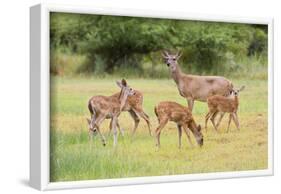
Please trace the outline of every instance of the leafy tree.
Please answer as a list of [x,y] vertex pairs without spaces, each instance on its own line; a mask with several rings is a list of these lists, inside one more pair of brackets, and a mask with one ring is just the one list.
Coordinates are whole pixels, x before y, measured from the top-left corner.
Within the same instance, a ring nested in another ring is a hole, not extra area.
[[180,50],[184,51],[182,60],[183,64],[193,64],[191,68],[199,72],[212,71],[218,71],[223,68],[227,68],[226,64],[228,53],[230,53],[237,58],[256,54],[261,55],[267,51],[267,28],[262,25],[254,25],[211,22],[192,21],[161,19],[134,17],[91,15],[84,14],[52,13],[51,18],[50,36],[51,40],[51,53],[56,51],[74,53],[80,53],[87,56],[88,60],[85,70],[104,71],[111,73],[116,69],[123,67],[132,68],[141,70],[143,61],[148,55],[154,65],[161,59],[160,53],[158,60],[152,59],[152,55],[163,50],[169,50],[173,51]]

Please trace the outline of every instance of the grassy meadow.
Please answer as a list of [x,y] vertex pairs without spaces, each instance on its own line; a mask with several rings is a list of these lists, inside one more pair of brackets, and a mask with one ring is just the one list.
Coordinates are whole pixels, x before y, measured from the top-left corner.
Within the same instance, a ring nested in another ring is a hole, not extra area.
[[[99,136],[95,136],[91,144],[88,138],[88,128],[86,118],[90,116],[87,106],[88,99],[94,95],[110,95],[120,90],[114,82],[118,79],[112,77],[105,78],[77,77],[73,78],[61,77],[52,77],[51,84],[51,134],[50,181],[66,181],[148,176],[171,175],[182,174],[250,170],[267,169],[268,142],[267,103],[267,80],[257,79],[231,79],[236,87],[246,86],[245,90],[240,93],[240,106],[238,114],[242,131],[237,131],[233,121],[229,133],[224,132],[227,126],[228,115],[225,116],[219,128],[219,133],[215,132],[210,121],[208,125],[208,131],[203,130],[204,138],[204,144],[200,149],[196,144],[194,137],[192,136],[194,147],[190,146],[184,133],[182,137],[182,149],[178,149],[178,133],[175,123],[168,123],[161,133],[161,150],[156,151],[154,138],[149,136],[146,124],[142,118],[134,138],[130,137],[133,126],[133,120],[127,112],[123,112],[119,118],[120,126],[126,130],[124,138],[119,134],[117,147],[113,149],[113,135],[108,135],[109,119],[102,123],[101,129],[107,140],[107,146],[102,146]],[[161,101],[168,100],[174,101],[187,106],[186,100],[178,94],[176,85],[172,79],[127,79],[130,86],[135,89],[142,91],[144,95],[144,110],[150,117],[153,133],[158,124],[154,111],[154,106]],[[193,112],[196,122],[204,128],[204,118],[207,112],[207,107],[206,103],[195,102],[195,106]]]

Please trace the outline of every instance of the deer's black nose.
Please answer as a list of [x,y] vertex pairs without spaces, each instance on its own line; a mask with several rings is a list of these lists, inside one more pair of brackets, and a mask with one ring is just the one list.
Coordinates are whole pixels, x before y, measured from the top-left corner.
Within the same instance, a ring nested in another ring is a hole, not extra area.
[[168,68],[170,64],[168,62],[167,64]]

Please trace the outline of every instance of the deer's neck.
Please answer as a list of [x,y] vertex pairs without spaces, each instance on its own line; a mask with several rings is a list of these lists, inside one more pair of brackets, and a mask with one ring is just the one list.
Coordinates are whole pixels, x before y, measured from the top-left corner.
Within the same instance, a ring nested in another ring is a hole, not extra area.
[[193,134],[197,132],[195,131],[197,126],[196,125],[194,120],[192,118],[192,120],[189,124],[189,126],[188,126],[190,130],[191,130]]
[[234,97],[234,101],[236,108],[237,108],[239,104],[239,101],[238,96],[236,96]]
[[124,97],[123,90],[121,90],[118,96],[118,101],[121,102],[122,100],[123,97],[124,99],[123,95]]
[[118,97],[118,101],[121,106],[123,102],[124,104],[124,100],[125,102],[127,98],[124,94],[123,90],[121,90]]
[[118,99],[120,110],[121,112],[124,107],[127,100],[127,98],[128,96],[124,94],[124,92],[122,89],[119,94]]
[[192,119],[190,122],[189,120],[188,127],[193,134],[196,138],[199,136],[199,132],[197,128],[197,126],[193,118]]
[[179,84],[180,80],[181,82],[182,74],[181,69],[179,67],[178,65],[172,73],[172,77],[176,83],[177,84]]

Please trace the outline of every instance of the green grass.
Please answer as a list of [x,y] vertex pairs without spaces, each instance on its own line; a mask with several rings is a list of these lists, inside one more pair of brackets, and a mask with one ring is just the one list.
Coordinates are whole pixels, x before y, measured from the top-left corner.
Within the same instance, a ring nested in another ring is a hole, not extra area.
[[[119,123],[125,130],[125,137],[119,135],[117,148],[113,148],[113,137],[108,132],[109,121],[107,120],[101,125],[102,131],[108,141],[106,147],[102,146],[99,136],[95,137],[93,142],[89,143],[86,117],[90,116],[87,107],[88,99],[94,95],[110,95],[118,91],[114,78],[99,79],[91,78],[64,78],[52,77],[51,116],[51,156],[50,160],[51,166],[51,181],[66,181],[113,178],[180,174],[246,170],[267,169],[267,106],[267,80],[232,80],[235,86],[246,85],[246,89],[240,94],[240,108],[238,114],[241,126],[241,132],[237,131],[233,122],[229,133],[225,132],[228,116],[223,119],[218,135],[209,123],[208,132],[204,131],[204,147],[198,148],[193,137],[193,149],[189,144],[185,135],[183,135],[183,146],[181,150],[178,149],[178,135],[175,123],[168,123],[161,134],[161,149],[156,153],[154,138],[150,137],[145,123],[142,119],[134,139],[130,136],[133,125],[133,121],[125,111],[119,118]],[[144,96],[144,110],[150,117],[153,131],[157,126],[157,120],[153,110],[154,106],[162,100],[171,100],[186,105],[186,100],[179,95],[175,84],[172,80],[128,79],[130,86],[143,92]],[[203,126],[207,107],[205,103],[196,102],[193,113],[196,121]]]

